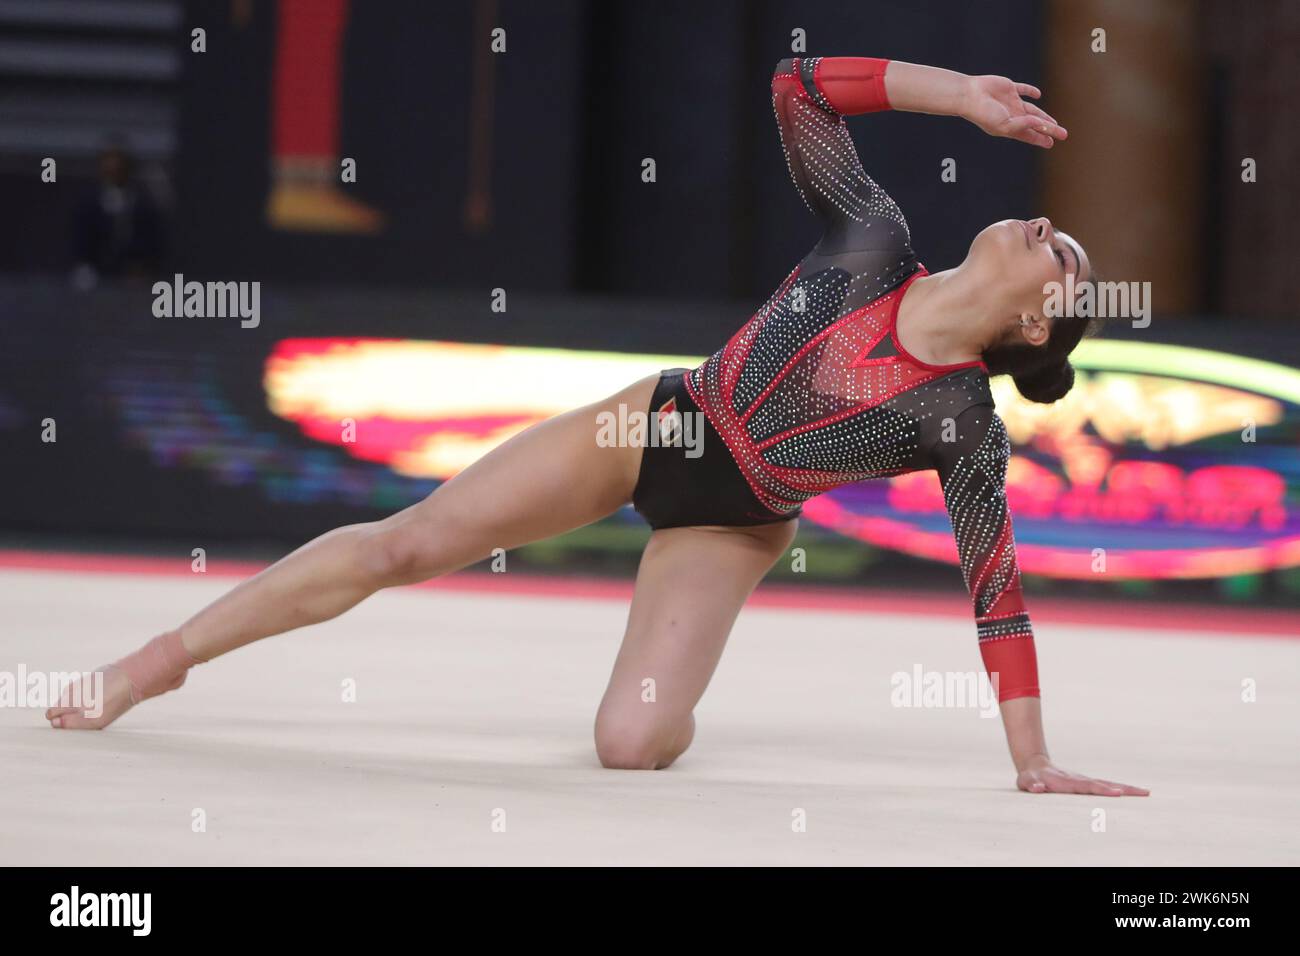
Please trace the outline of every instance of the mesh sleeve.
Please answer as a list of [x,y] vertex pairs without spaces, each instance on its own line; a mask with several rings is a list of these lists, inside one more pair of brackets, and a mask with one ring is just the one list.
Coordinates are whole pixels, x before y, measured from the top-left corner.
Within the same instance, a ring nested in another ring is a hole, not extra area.
[[932,450],[956,541],[961,570],[972,599],[981,654],[990,677],[996,676],[999,700],[1039,695],[1033,634],[1023,598],[1011,518],[1006,500],[1005,483],[1010,447],[1005,425],[990,405],[972,405],[946,424]]
[[787,164],[794,183],[806,205],[821,219],[828,230],[834,229],[846,248],[896,249],[910,251],[910,234],[901,211],[887,193],[866,173],[843,117],[850,114],[873,112],[889,108],[883,80],[889,60],[839,57],[835,58],[787,58],[777,63],[772,80],[773,107]]

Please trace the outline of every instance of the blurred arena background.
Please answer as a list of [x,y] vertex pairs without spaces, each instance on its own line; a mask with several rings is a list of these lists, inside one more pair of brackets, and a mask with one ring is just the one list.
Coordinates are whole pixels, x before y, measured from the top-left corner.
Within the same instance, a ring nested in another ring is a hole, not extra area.
[[[1106,280],[1151,283],[1153,315],[1144,329],[1121,320],[1079,352],[1080,386],[1059,406],[1030,408],[1004,387],[997,398],[1016,445],[1009,490],[1032,607],[1033,595],[1300,606],[1300,298],[1295,292],[1292,231],[1300,216],[1300,131],[1276,117],[1300,96],[1300,4],[1257,0],[1246,18],[1230,0],[1006,0],[994,3],[695,2],[232,0],[0,0],[0,337],[0,545],[11,554],[45,549],[266,560],[335,525],[378,518],[418,499],[469,461],[526,425],[662,367],[708,355],[752,313],[815,239],[815,225],[790,185],[770,111],[769,73],[802,31],[809,54],[884,56],[1033,81],[1072,136],[1050,154],[989,138],[959,122],[892,113],[850,123],[865,164],[908,214],[915,247],[931,270],[955,265],[975,231],[997,219],[1045,214],[1083,240]],[[800,532],[806,568],[777,567],[775,579],[951,592],[959,579],[936,480],[929,474],[842,490],[810,504]],[[519,553],[513,569],[628,577],[648,532],[630,509],[615,518]],[[260,282],[260,321],[155,316],[153,283]],[[482,39],[500,24],[504,53]],[[193,29],[205,30],[205,51],[191,51]],[[940,177],[947,158],[956,159],[956,182]],[[344,161],[355,161],[355,182],[339,180]]]

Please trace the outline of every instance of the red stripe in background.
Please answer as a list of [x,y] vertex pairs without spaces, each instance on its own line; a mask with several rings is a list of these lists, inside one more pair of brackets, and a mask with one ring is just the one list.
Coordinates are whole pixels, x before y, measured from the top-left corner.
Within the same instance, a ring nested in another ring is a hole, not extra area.
[[276,158],[309,157],[337,161],[339,153],[342,44],[348,18],[348,0],[280,0],[272,83],[272,150]]
[[[1285,609],[1226,607],[1217,605],[1169,605],[1110,599],[1103,601],[1061,598],[1029,598],[1025,602],[1034,621],[1172,631],[1300,638],[1300,612]],[[770,584],[761,586],[748,601],[751,606],[851,613],[875,613],[973,618],[970,602],[958,586],[951,593],[855,590],[845,588]],[[630,601],[633,582],[598,578],[466,571],[413,587],[454,592],[507,594],[558,598]],[[169,558],[65,552],[0,550],[0,569],[116,574],[141,574],[180,577],[194,577],[188,556]],[[268,566],[260,562],[208,560],[205,576],[240,578],[251,576]]]

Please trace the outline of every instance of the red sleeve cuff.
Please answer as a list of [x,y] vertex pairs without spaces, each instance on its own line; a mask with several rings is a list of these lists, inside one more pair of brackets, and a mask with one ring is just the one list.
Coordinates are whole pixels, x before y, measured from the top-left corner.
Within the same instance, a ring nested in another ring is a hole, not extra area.
[[997,689],[999,702],[1022,697],[1041,697],[1039,690],[1035,647],[1032,635],[982,641],[980,648],[986,671]]
[[878,58],[850,57],[824,57],[817,62],[813,77],[816,88],[835,111],[845,115],[855,115],[892,109],[886,92],[885,77],[890,60]]

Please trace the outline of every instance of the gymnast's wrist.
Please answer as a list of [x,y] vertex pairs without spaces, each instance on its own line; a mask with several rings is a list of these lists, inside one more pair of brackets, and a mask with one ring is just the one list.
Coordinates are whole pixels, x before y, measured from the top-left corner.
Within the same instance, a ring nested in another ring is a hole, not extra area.
[[982,95],[981,91],[977,89],[975,76],[961,74],[960,90],[957,95],[957,107],[952,115],[970,122],[974,122],[975,111],[974,107],[976,102]]
[[970,76],[942,68],[891,60],[885,74],[885,86],[890,105],[895,110],[939,115],[964,116],[973,98],[970,88]]
[[1018,755],[1013,753],[1013,764],[1017,772],[1040,769],[1051,765],[1052,761],[1049,754],[1045,751],[1036,751],[1028,754]]

